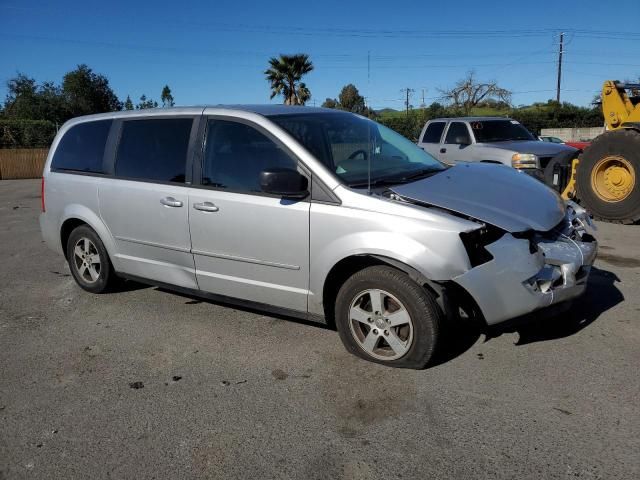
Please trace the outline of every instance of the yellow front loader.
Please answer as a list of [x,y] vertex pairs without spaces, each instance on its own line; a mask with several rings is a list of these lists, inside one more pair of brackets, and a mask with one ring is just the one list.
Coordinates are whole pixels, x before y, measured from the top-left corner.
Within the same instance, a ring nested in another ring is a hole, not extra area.
[[640,96],[633,96],[640,91],[640,84],[627,84],[611,80],[604,82],[602,93],[602,109],[607,131],[596,138],[579,157],[571,161],[567,184],[561,195],[566,199],[576,199],[597,218],[616,223],[634,223],[640,220]]

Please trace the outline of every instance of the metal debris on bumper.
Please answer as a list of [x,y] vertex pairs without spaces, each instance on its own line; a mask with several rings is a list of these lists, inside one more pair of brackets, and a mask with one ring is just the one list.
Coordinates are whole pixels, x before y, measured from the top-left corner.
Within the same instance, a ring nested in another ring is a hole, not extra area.
[[488,324],[494,324],[555,304],[577,297],[585,291],[590,270],[597,254],[597,243],[588,230],[593,228],[587,215],[579,206],[569,202],[566,216],[562,223],[551,232],[532,232],[528,238],[519,238],[507,232],[500,239],[485,248],[493,255],[493,260],[478,266],[453,279],[474,297]]

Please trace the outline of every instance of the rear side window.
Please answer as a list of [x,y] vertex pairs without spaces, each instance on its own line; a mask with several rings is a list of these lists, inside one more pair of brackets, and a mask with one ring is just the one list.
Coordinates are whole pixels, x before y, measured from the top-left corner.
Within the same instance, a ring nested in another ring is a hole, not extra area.
[[81,123],[70,128],[60,141],[53,157],[51,167],[55,169],[96,173],[103,173],[103,159],[104,151],[112,120],[103,120]]
[[439,143],[445,126],[445,122],[433,122],[428,125],[426,130],[422,139],[422,143]]
[[450,124],[450,125],[446,135],[445,144],[470,144],[471,140],[469,134],[466,124],[459,122],[454,122]]
[[132,120],[123,122],[122,130],[115,163],[115,175],[119,177],[164,182],[185,183],[185,168],[190,135],[193,122],[193,118],[165,118],[161,119]]

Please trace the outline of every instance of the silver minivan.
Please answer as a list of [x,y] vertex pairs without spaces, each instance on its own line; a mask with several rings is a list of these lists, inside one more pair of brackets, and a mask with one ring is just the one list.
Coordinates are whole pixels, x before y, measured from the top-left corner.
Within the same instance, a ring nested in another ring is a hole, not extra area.
[[347,112],[305,107],[265,106],[175,108],[101,114],[73,119],[61,128],[52,145],[43,173],[41,231],[48,246],[65,255],[77,285],[92,293],[106,292],[122,277],[223,301],[335,325],[346,348],[360,357],[393,367],[422,368],[433,358],[444,323],[462,314],[491,325],[575,298],[584,292],[598,244],[589,231],[589,216],[577,205],[565,202],[548,187],[509,168],[479,164],[446,166],[395,132],[368,119]]

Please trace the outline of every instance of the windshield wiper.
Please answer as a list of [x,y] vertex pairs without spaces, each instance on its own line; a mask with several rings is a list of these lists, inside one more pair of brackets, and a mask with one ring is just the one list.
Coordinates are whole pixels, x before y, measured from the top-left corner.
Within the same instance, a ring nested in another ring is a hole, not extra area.
[[[395,177],[372,179],[370,183],[371,187],[378,186],[383,186],[403,184],[433,175],[444,170],[438,169],[430,168],[428,169],[423,169],[406,175]],[[370,184],[367,182],[348,183],[348,186],[356,188],[361,187],[366,187]]]
[[427,169],[423,169],[419,171],[400,177],[401,182],[403,183],[416,180],[430,176],[442,171],[443,169],[439,169],[429,168]]
[[394,185],[403,182],[392,179],[383,178],[379,179],[371,180],[370,184],[368,181],[361,182],[347,183],[347,186],[353,188],[359,188],[371,186],[371,187],[380,186]]

